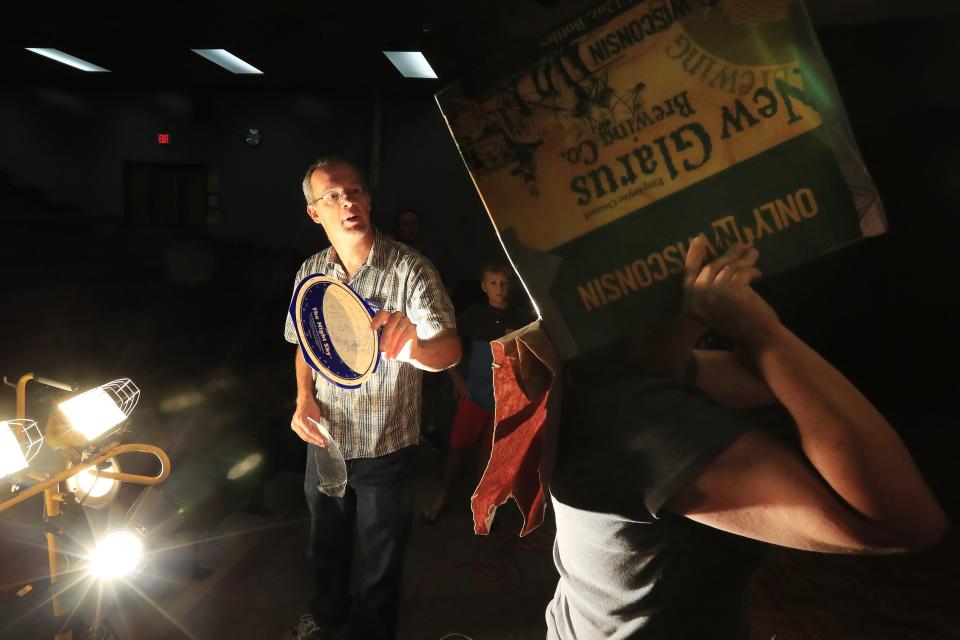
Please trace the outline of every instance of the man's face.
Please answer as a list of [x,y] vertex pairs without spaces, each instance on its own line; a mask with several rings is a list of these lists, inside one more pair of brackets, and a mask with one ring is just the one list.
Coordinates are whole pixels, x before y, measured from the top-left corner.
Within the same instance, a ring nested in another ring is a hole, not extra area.
[[397,230],[398,240],[410,244],[414,244],[420,239],[420,228],[418,216],[414,211],[406,211],[401,214],[398,220]]
[[306,208],[312,219],[323,227],[332,244],[345,240],[360,238],[373,231],[370,222],[370,199],[356,170],[349,165],[338,163],[314,171],[310,180],[315,201]]
[[486,294],[490,305],[496,307],[502,307],[506,305],[510,290],[510,280],[507,274],[503,273],[487,272],[482,275],[481,288]]

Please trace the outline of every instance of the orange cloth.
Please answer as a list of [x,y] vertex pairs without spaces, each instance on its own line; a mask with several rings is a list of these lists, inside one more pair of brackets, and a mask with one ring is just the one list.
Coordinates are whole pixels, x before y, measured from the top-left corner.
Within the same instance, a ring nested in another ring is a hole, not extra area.
[[487,466],[471,501],[475,533],[487,535],[497,508],[512,497],[523,515],[524,523],[519,535],[526,536],[542,523],[547,502],[546,498],[556,450],[556,430],[561,394],[560,360],[547,334],[538,321],[491,343],[494,363],[493,380],[495,403],[495,418],[493,444]]

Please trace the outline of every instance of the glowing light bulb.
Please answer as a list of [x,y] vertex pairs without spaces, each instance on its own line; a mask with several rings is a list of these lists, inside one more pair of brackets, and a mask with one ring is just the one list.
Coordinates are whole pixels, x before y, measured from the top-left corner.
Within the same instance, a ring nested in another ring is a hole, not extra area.
[[135,533],[125,530],[118,530],[110,533],[99,541],[95,548],[88,557],[90,572],[101,579],[108,579],[122,577],[135,573],[141,566],[144,555],[144,547],[142,537]]
[[100,465],[101,469],[89,468],[84,470],[66,480],[67,489],[74,494],[79,501],[85,506],[95,508],[101,508],[106,506],[112,501],[119,489],[120,481],[114,479],[102,477],[101,472],[119,473],[121,469],[117,458],[110,458],[107,466]]
[[116,380],[80,394],[59,404],[57,410],[52,413],[45,429],[45,436],[48,443],[52,448],[59,449],[85,446],[103,436],[125,421],[137,404],[140,392],[131,380],[125,378]]
[[127,417],[110,396],[102,388],[96,388],[62,402],[59,407],[73,428],[81,433],[88,441],[92,441],[101,434],[124,421]]

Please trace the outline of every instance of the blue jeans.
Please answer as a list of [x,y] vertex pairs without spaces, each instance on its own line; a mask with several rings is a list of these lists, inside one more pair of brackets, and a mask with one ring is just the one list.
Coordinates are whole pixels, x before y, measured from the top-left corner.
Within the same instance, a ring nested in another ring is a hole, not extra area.
[[[310,536],[308,554],[311,558],[316,590],[311,603],[311,611],[320,626],[335,626],[350,620],[353,638],[369,640],[394,638],[400,598],[402,565],[413,517],[416,448],[411,446],[377,458],[347,460],[347,488],[343,498],[333,498],[319,492],[313,445],[308,445],[304,489],[311,516]],[[350,582],[354,549],[359,559],[352,600],[350,596]]]

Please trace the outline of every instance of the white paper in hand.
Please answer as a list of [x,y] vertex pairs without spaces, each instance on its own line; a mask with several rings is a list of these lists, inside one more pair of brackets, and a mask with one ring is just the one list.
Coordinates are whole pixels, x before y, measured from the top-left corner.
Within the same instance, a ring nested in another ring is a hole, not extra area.
[[347,478],[345,462],[340,449],[325,426],[309,417],[307,419],[319,430],[326,443],[325,447],[311,446],[315,460],[318,478],[318,491],[332,497],[344,497]]

